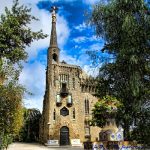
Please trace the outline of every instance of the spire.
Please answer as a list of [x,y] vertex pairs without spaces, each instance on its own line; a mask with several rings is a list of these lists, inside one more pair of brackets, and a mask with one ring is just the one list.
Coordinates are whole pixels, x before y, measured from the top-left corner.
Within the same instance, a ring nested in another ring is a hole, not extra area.
[[58,47],[57,43],[57,39],[56,26],[56,11],[59,9],[57,7],[53,6],[51,7],[52,17],[52,27],[51,32],[50,43],[50,47]]

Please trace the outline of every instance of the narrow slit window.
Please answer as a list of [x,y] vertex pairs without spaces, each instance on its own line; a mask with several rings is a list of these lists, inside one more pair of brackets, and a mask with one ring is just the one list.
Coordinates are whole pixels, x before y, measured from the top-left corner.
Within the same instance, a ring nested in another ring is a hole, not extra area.
[[75,108],[73,108],[73,119],[75,119]]
[[73,80],[73,89],[75,89],[75,78],[71,79]]
[[86,108],[87,103],[86,105],[86,98],[85,101],[85,115],[87,111],[86,109],[87,107]]
[[56,120],[56,112],[54,108],[53,116],[53,120]]
[[89,114],[89,100],[87,99],[85,99],[85,114]]
[[87,100],[87,112],[89,115],[89,100]]

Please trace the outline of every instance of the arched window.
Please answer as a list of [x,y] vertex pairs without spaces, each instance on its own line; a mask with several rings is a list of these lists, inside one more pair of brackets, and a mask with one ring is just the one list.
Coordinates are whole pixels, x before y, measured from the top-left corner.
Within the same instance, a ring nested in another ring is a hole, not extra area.
[[89,114],[89,100],[87,99],[85,99],[85,114]]
[[58,60],[58,58],[56,53],[54,53],[53,55],[53,59],[56,63]]
[[75,108],[73,108],[73,119],[75,119]]
[[53,116],[53,120],[56,120],[56,112],[54,108]]

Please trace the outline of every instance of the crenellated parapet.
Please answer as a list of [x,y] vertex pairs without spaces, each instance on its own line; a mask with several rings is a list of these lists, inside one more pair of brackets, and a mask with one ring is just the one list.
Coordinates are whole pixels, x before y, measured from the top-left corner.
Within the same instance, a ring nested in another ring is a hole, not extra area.
[[80,86],[81,84],[81,92],[87,92],[93,94],[95,94],[97,89],[97,80],[96,79],[92,77],[88,77],[88,78],[83,79],[85,78],[81,79]]

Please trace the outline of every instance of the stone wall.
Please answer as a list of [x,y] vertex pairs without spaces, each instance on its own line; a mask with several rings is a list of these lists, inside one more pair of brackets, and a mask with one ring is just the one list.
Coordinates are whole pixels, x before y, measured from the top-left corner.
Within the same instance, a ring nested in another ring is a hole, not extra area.
[[[53,69],[49,71],[51,71],[51,75],[50,80],[49,78],[50,83],[45,83],[48,85],[46,90],[47,92],[45,97],[44,98],[42,120],[40,132],[41,132],[42,136],[40,136],[42,142],[46,142],[49,138],[50,139],[60,140],[60,128],[66,125],[69,129],[69,133],[70,139],[80,139],[81,143],[88,140],[95,141],[97,140],[99,136],[100,128],[96,127],[90,127],[89,125],[85,125],[85,122],[88,122],[89,118],[90,120],[92,116],[92,109],[97,100],[98,99],[91,94],[86,91],[87,90],[82,91],[82,86],[83,84],[89,86],[94,88],[94,82],[90,85],[88,81],[83,76],[81,68],[79,66],[75,66],[62,63],[58,64],[51,64]],[[66,84],[66,85],[68,92],[66,96],[62,96],[61,99],[61,103],[57,106],[56,100],[57,94],[60,94],[62,86],[62,83]],[[60,115],[60,110],[65,107],[69,111],[69,115],[66,116]],[[86,98],[89,102],[89,110],[88,114],[86,114],[85,109],[85,100]],[[68,96],[69,94],[72,98],[72,103],[69,107],[67,104]],[[73,118],[73,111],[75,108],[75,118]],[[86,135],[86,130],[89,130],[89,135]],[[55,112],[55,120],[54,117],[54,110]],[[94,90],[91,91],[94,92]]]

